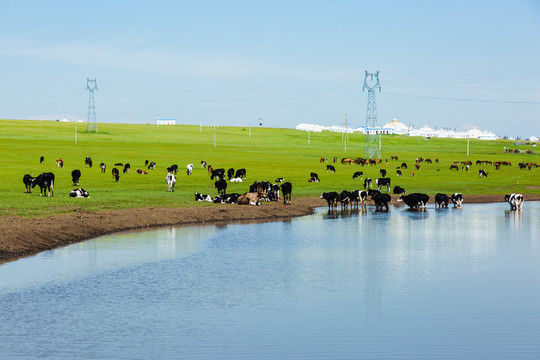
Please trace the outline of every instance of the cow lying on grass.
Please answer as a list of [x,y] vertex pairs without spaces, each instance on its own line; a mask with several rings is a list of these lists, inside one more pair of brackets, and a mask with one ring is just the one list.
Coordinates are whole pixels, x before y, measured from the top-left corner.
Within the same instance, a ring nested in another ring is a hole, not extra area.
[[240,205],[260,205],[261,194],[256,192],[248,192],[238,197],[237,203]]
[[75,189],[71,191],[70,192],[70,197],[83,198],[87,198],[89,197],[89,193],[83,189],[81,188],[77,189]]

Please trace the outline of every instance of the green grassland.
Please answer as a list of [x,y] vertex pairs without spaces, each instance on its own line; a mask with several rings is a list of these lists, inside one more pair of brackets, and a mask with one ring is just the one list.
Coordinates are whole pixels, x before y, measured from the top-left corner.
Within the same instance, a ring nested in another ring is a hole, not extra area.
[[[438,192],[449,193],[459,191],[468,194],[503,194],[513,192],[540,194],[540,168],[519,170],[518,162],[540,162],[535,146],[516,146],[509,140],[487,141],[471,140],[467,157],[467,139],[448,139],[389,136],[382,136],[382,158],[390,161],[376,166],[343,165],[338,161],[344,157],[355,158],[362,157],[364,145],[363,134],[350,134],[345,148],[341,133],[326,132],[309,134],[309,145],[307,132],[290,129],[252,128],[250,139],[248,128],[237,127],[202,127],[189,125],[159,126],[153,125],[99,124],[99,133],[86,133],[86,123],[72,123],[41,121],[0,120],[0,162],[2,174],[0,185],[0,215],[42,216],[75,211],[116,209],[138,207],[166,207],[211,206],[213,204],[195,202],[193,192],[217,195],[206,169],[199,167],[202,159],[215,168],[247,168],[247,180],[243,183],[229,183],[227,192],[245,193],[253,181],[262,180],[274,181],[279,176],[293,183],[293,197],[315,197],[326,191],[353,190],[363,188],[363,182],[351,179],[354,171],[363,171],[366,177],[379,178],[379,168],[385,168],[392,179],[392,186],[400,185],[410,192],[422,192],[432,195]],[[52,172],[56,175],[55,198],[40,197],[37,186],[30,195],[24,193],[23,174],[38,175],[43,172]],[[70,172],[75,169],[81,170],[80,186],[91,193],[89,199],[68,198],[73,187]],[[165,181],[166,167],[178,163],[179,169],[175,193],[168,193]],[[131,173],[121,175],[118,183],[112,181],[111,170],[116,162],[131,163]],[[448,170],[451,162],[469,160],[474,163],[469,172]],[[513,165],[496,170],[490,165],[475,165],[476,160],[511,161]],[[411,171],[417,157],[439,159],[439,163],[422,164],[411,178]],[[147,175],[136,174],[136,168],[144,169],[144,160],[155,161],[158,166]],[[333,157],[337,157],[336,173],[326,173],[326,163],[318,162],[321,157],[328,158],[330,165]],[[533,150],[534,154],[509,154],[504,152],[505,147]],[[397,177],[394,169],[405,161],[410,168],[403,171],[403,177]],[[308,183],[310,172],[318,172],[321,183]],[[195,164],[193,175],[187,176],[185,166],[189,163]],[[93,161],[93,168],[85,168],[84,160],[89,155]],[[489,174],[487,178],[478,177],[478,168],[484,168]],[[64,168],[56,168],[56,158],[64,159]],[[107,171],[102,175],[99,166],[101,162],[107,163]],[[399,161],[389,160],[392,155],[399,156]],[[45,163],[39,164],[40,155],[45,157]],[[75,143],[75,126],[78,130]]]

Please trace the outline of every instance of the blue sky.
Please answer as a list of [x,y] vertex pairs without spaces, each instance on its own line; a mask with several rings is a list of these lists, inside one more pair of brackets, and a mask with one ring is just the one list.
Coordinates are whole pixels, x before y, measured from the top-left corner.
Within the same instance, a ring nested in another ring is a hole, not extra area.
[[396,117],[407,125],[441,127],[464,130],[474,126],[492,131],[501,136],[540,136],[540,1],[253,1],[92,1],[0,1],[0,61],[2,73],[0,91],[0,118],[31,119],[87,119],[88,93],[85,89],[87,78],[97,78],[98,90],[95,95],[97,122],[153,123],[157,117],[172,118],[183,124],[256,125],[262,120],[263,126],[292,128],[303,122],[325,125],[340,125],[346,115],[352,127],[365,125],[367,93],[362,91],[365,71],[379,71],[382,90],[377,96],[378,119],[381,125]]

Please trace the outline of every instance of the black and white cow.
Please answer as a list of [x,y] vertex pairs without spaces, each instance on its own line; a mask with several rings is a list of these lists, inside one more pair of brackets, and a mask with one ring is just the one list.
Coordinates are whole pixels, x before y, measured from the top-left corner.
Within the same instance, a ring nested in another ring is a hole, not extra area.
[[397,169],[399,170],[396,170],[396,175],[398,176],[402,176],[402,174],[401,170]]
[[176,177],[172,173],[168,173],[166,177],[166,182],[168,186],[168,191],[170,192],[174,192],[174,187],[176,183]]
[[233,194],[228,194],[218,195],[214,198],[213,202],[215,203],[232,204],[238,204],[238,200],[241,195],[242,194],[235,193],[231,193]]
[[326,165],[326,172],[328,173],[330,171],[334,173],[336,172],[335,167],[332,165]]
[[85,167],[91,168],[92,166],[92,159],[90,157],[86,157],[85,160]]
[[382,186],[387,186],[387,192],[390,192],[391,184],[391,179],[389,178],[379,178],[375,180],[378,187],[379,192],[380,191]]
[[279,201],[280,190],[280,186],[276,184],[273,184],[270,191],[269,192],[268,196],[270,201]]
[[370,188],[371,190],[372,188],[372,179],[370,178],[366,178],[364,181],[364,189]]
[[201,161],[201,168],[206,168],[207,166],[207,165],[206,161]]
[[367,191],[361,190],[355,190],[351,192],[350,198],[351,202],[351,206],[353,205],[357,207],[358,207],[359,203],[362,208],[366,205],[367,195]]
[[118,182],[119,180],[119,172],[118,168],[114,168],[112,169],[112,173],[113,181],[114,181]]
[[102,162],[100,165],[101,173],[105,173],[106,169],[106,164]]
[[192,174],[194,166],[192,165],[194,164],[188,164],[186,167],[186,172],[188,176]]
[[372,200],[375,202],[376,210],[377,211],[383,211],[383,206],[388,212],[389,208],[389,204],[391,200],[391,196],[388,194],[383,194],[379,192],[381,191],[375,190],[376,191],[371,190],[374,192],[372,196]]
[[440,208],[444,206],[445,207],[447,208],[450,199],[447,194],[437,193],[434,199],[436,206]]
[[281,178],[277,178],[276,181],[276,183],[283,183],[284,182],[284,178],[282,176]]
[[395,186],[393,190],[393,193],[396,194],[404,194],[406,192],[405,189],[399,186]]
[[88,198],[89,196],[89,195],[88,191],[87,191],[82,188],[77,189],[71,190],[69,195],[70,197],[83,198]]
[[505,201],[509,203],[510,205],[511,210],[521,210],[523,205],[524,200],[524,196],[521,194],[506,194],[505,197]]
[[25,193],[31,193],[31,189],[33,180],[34,178],[29,174],[25,174],[23,177],[23,182],[25,185],[26,189]]
[[81,174],[80,170],[76,169],[74,170],[73,170],[71,174],[72,176],[73,185],[76,186],[78,185]]
[[484,171],[486,170],[480,169],[479,170],[478,176],[479,175],[481,177],[487,177],[488,174]]
[[235,170],[234,168],[230,168],[227,170],[227,174],[228,180],[230,180],[236,176],[234,176],[235,174]]
[[220,195],[226,194],[227,183],[225,179],[220,179],[215,182],[215,187],[218,191],[218,194],[222,194]]
[[128,163],[126,163],[123,168],[123,173],[129,173],[130,169],[130,164]]
[[320,180],[317,173],[313,172],[311,172],[310,176],[311,176],[309,180],[307,181],[310,182],[320,182]]
[[169,167],[167,167],[167,171],[168,173],[172,173],[177,174],[178,169],[178,165],[176,164],[174,164]]
[[195,200],[198,201],[202,201],[213,202],[213,200],[211,196],[209,195],[202,194],[195,192]]
[[455,193],[451,195],[451,200],[453,203],[455,208],[456,207],[461,207],[461,205],[463,201],[463,197],[462,193]]
[[283,196],[285,205],[289,204],[290,205],[291,204],[292,192],[292,185],[290,182],[286,182],[281,185],[281,189]]
[[398,201],[402,201],[406,203],[410,208],[426,208],[427,204],[429,200],[429,196],[425,194],[417,193],[411,193],[413,194],[405,195],[401,195],[398,200]]
[[244,168],[239,168],[241,169],[237,169],[234,177],[236,178],[240,178],[244,179],[246,176],[246,169]]
[[156,164],[155,162],[150,162],[148,165],[148,169],[151,170],[155,170]]
[[48,196],[54,196],[54,185],[55,175],[52,173],[42,173],[32,180],[32,188],[34,188],[37,184],[40,188],[40,196],[43,196],[44,194]]
[[40,159],[40,163],[43,164],[44,162],[44,156],[41,156]]
[[384,169],[380,169],[380,173],[382,178],[385,178],[387,173],[388,172]]
[[359,176],[361,181],[363,178],[363,172],[358,171],[360,172],[355,172],[353,175],[352,179],[355,180],[359,179],[358,178]]
[[339,202],[339,194],[336,192],[323,192],[320,198],[326,200],[328,204],[328,208],[330,209],[336,207],[337,207],[337,203]]

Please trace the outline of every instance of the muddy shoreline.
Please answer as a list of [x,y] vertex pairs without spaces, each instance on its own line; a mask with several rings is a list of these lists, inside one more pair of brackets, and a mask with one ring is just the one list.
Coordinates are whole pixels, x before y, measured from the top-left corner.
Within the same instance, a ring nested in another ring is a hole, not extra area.
[[[37,219],[24,219],[20,217],[10,216],[0,218],[0,264],[6,262],[33,255],[43,251],[61,247],[74,243],[117,232],[156,228],[166,226],[177,226],[247,222],[279,221],[312,214],[317,207],[326,206],[326,201],[318,198],[301,198],[293,200],[292,205],[286,206],[281,203],[266,203],[260,206],[244,206],[216,204],[210,206],[191,208],[141,208],[112,211],[88,212],[78,212]],[[475,203],[483,203],[500,202],[504,201],[504,195],[466,195],[464,205]],[[526,201],[540,200],[540,195],[530,194],[525,194]],[[391,202],[395,203],[397,196],[393,195]]]

